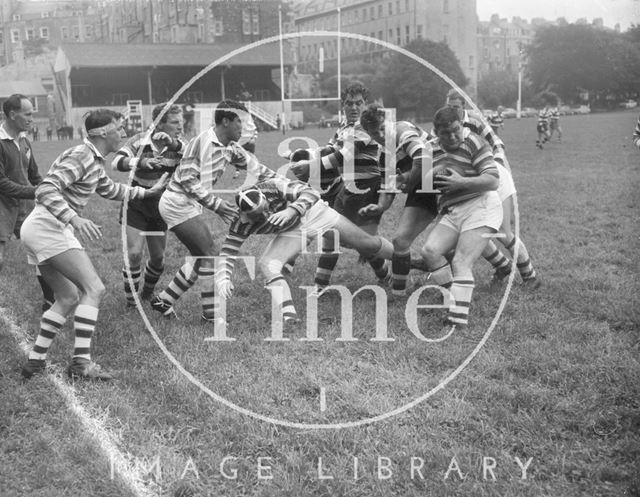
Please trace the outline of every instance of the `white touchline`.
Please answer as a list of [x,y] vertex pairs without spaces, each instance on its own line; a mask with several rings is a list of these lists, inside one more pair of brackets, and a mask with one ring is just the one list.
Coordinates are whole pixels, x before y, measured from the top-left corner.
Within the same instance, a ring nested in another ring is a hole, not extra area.
[[[114,468],[116,473],[127,486],[135,497],[157,497],[158,492],[146,487],[141,476],[129,464],[127,458],[117,447],[114,437],[109,433],[100,420],[91,417],[75,395],[74,389],[56,376],[48,374],[47,378],[56,388],[64,399],[70,410],[77,416],[86,432],[94,438],[109,464]],[[15,322],[6,309],[0,307],[0,319],[6,323],[10,332],[14,337],[25,354],[31,349],[26,334]],[[105,471],[105,477],[110,474]]]
[[324,387],[320,387],[320,411],[323,412],[326,410],[326,392]]

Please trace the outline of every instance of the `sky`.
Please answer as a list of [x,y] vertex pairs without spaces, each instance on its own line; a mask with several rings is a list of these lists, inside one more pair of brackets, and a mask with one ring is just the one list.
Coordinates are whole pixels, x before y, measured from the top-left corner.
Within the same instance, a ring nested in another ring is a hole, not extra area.
[[487,21],[493,13],[497,13],[501,17],[510,19],[515,16],[521,17],[529,20],[535,17],[541,17],[551,21],[563,16],[570,23],[579,18],[586,17],[590,23],[593,18],[602,17],[605,26],[613,28],[619,22],[623,31],[627,29],[633,24],[640,25],[640,0],[476,0],[478,17],[482,21]]

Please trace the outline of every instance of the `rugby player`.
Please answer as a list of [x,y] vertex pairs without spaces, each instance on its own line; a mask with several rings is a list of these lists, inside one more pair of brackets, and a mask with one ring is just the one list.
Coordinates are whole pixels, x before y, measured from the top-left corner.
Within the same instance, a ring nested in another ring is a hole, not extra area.
[[88,113],[84,123],[87,136],[81,144],[66,150],[56,159],[35,192],[36,206],[22,225],[21,236],[30,263],[38,265],[44,279],[54,291],[55,301],[50,309],[43,313],[38,336],[21,373],[26,379],[45,370],[48,349],[70,313],[74,313],[75,342],[73,356],[66,373],[71,377],[98,380],[111,380],[112,376],[91,360],[91,338],[96,325],[100,302],[105,288],[81,243],[102,239],[101,227],[81,215],[93,191],[110,200],[122,200],[128,195],[133,199],[142,199],[161,195],[166,176],[161,177],[151,188],[114,183],[105,173],[105,156],[118,150],[124,133],[123,116],[111,110],[99,109]]
[[550,113],[550,109],[548,103],[539,111],[537,119],[536,128],[538,135],[536,142],[536,147],[543,149],[546,142],[550,140],[549,127]]
[[291,291],[282,273],[283,265],[300,252],[309,240],[319,236],[325,237],[335,229],[338,233],[341,241],[367,257],[390,259],[393,251],[391,243],[383,238],[365,232],[321,200],[318,192],[303,182],[290,180],[281,176],[275,176],[240,192],[235,199],[241,214],[231,225],[219,255],[227,258],[216,274],[216,287],[219,297],[228,298],[232,295],[233,286],[231,282],[234,260],[245,240],[252,234],[277,234],[265,250],[258,263],[261,272],[266,280],[266,288],[270,290],[279,313],[277,318],[284,323],[297,322],[298,318],[291,297]]
[[634,130],[632,139],[635,146],[640,149],[640,118],[639,116],[636,126]]
[[[143,282],[141,296],[142,300],[149,300],[153,295],[154,289],[164,269],[164,257],[167,227],[158,210],[159,197],[128,201],[126,234],[128,258],[128,267],[123,267],[122,272],[126,302],[129,307],[135,306],[133,293],[138,292],[141,278]],[[112,167],[120,171],[135,170],[132,185],[147,188],[154,184],[164,172],[173,173],[186,145],[181,139],[183,124],[182,107],[173,104],[166,111],[153,130],[133,135],[117,153],[112,163]],[[165,103],[153,107],[152,118],[154,122],[165,108]],[[145,242],[145,237],[149,256],[144,268],[144,274],[142,277],[142,260]],[[133,288],[129,285],[128,270],[133,281]],[[120,212],[120,222],[122,222],[124,202]],[[145,236],[142,232],[157,232],[153,235]]]

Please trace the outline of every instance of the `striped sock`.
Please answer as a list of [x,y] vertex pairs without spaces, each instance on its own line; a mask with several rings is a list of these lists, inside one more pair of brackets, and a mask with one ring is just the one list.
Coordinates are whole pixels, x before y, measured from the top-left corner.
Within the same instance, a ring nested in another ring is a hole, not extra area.
[[377,278],[381,280],[387,277],[388,273],[388,268],[385,264],[385,260],[380,258],[375,258],[371,259],[367,259],[367,261],[374,271]]
[[536,273],[533,267],[526,247],[522,241],[518,238],[514,237],[506,246],[512,255],[515,253],[516,242],[518,247],[518,256],[516,261],[516,265],[523,280],[531,279],[536,277]]
[[91,305],[79,304],[76,308],[74,318],[75,341],[74,346],[73,358],[82,358],[90,360],[91,337],[95,329],[99,309]]
[[203,289],[201,292],[202,316],[207,319],[212,319],[215,317],[216,307],[214,275],[214,268],[210,267],[200,266],[197,272],[202,283]]
[[198,275],[190,262],[186,262],[180,269],[169,284],[166,289],[161,292],[158,296],[164,301],[173,304],[188,290],[194,285],[198,278]]
[[501,280],[508,276],[511,272],[509,259],[500,251],[493,241],[489,241],[485,249],[482,254],[485,259],[492,265],[496,272],[497,275]]
[[52,306],[55,301],[55,296],[53,291],[41,275],[39,268],[36,265],[36,275],[43,294],[43,304],[42,306],[43,312],[48,310]]
[[65,317],[60,315],[53,311],[48,310],[41,316],[40,331],[33,348],[29,354],[29,359],[45,360],[49,348],[56,335],[60,330],[66,321]]
[[329,285],[332,273],[336,266],[339,258],[339,254],[333,253],[333,249],[328,249],[325,253],[324,249],[319,259],[315,275],[315,284],[321,287],[325,287]]
[[158,267],[154,266],[148,260],[145,266],[143,280],[144,280],[142,294],[146,296],[152,295],[155,287],[159,279],[163,272],[164,268],[162,265]]
[[406,291],[407,281],[411,266],[411,260],[410,249],[405,252],[394,251],[392,258],[392,294],[399,295],[404,295]]
[[133,293],[137,293],[141,277],[141,270],[140,266],[130,266],[131,280],[132,278],[134,286],[132,289],[129,282],[127,271],[125,266],[124,268],[123,266],[122,273],[124,289],[127,305],[134,306],[135,302],[133,295]]
[[271,292],[272,298],[272,316],[282,316],[282,321],[285,322],[292,320],[297,319],[297,314],[293,302],[289,286],[284,278],[280,274],[266,282],[265,287]]
[[467,325],[468,321],[469,308],[474,288],[474,282],[473,277],[467,277],[463,279],[459,278],[454,279],[451,288],[451,295],[454,300],[449,309],[447,320],[450,324]]

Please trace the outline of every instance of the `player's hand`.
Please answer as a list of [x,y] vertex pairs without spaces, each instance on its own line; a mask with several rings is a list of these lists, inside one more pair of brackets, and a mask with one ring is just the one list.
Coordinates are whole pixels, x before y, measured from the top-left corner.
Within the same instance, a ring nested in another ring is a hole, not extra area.
[[376,216],[381,215],[384,211],[381,205],[375,204],[370,204],[358,210],[358,214],[363,217]]
[[274,213],[269,217],[267,221],[271,224],[278,227],[282,227],[299,215],[299,212],[295,209],[291,207],[287,207],[287,208],[281,211]]
[[224,278],[216,281],[216,290],[217,296],[226,299],[228,299],[232,297],[234,289],[233,283],[228,278]]
[[454,170],[449,169],[450,175],[446,176],[435,176],[433,180],[434,188],[438,189],[442,193],[449,193],[464,189],[466,183],[466,179],[461,175]]
[[153,197],[152,198],[161,196],[167,185],[169,177],[169,173],[165,172],[156,182],[154,185],[145,191],[145,198]]
[[138,164],[138,168],[144,170],[157,170],[162,168],[164,164],[162,160],[163,159],[159,159],[147,157],[142,157]]
[[157,132],[152,135],[152,140],[158,142],[162,143],[165,146],[169,146],[173,143],[173,139],[170,135],[165,132],[161,131]]
[[76,215],[69,223],[74,229],[75,234],[84,242],[88,242],[102,238],[101,226],[88,219],[77,216]]
[[214,211],[227,223],[232,222],[238,215],[239,210],[234,204],[225,200],[221,200],[220,204]]

